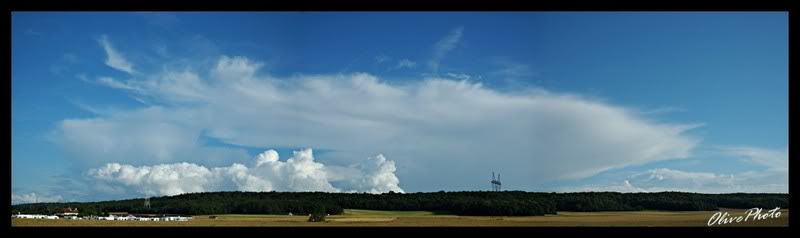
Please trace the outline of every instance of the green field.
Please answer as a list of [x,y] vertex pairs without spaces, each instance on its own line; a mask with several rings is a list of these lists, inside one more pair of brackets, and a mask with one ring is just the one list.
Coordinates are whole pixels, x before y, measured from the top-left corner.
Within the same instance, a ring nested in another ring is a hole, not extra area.
[[[609,212],[560,212],[556,215],[517,217],[501,217],[445,215],[428,211],[383,211],[346,209],[344,215],[333,215],[328,217],[326,222],[307,222],[307,216],[269,215],[240,215],[236,214],[218,215],[216,219],[210,219],[208,215],[195,216],[193,220],[185,222],[123,221],[59,220],[12,219],[12,226],[707,226],[708,219],[716,212],[708,211],[693,211],[685,212],[663,211]],[[730,224],[721,226],[787,226],[789,214],[788,209],[783,209],[779,218]],[[744,214],[744,209],[722,209],[736,216]]]

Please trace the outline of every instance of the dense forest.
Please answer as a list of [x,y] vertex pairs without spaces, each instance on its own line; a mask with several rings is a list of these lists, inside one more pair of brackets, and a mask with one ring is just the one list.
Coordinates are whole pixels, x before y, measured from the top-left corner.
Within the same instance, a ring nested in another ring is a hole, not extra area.
[[112,201],[74,203],[44,203],[12,205],[12,214],[21,213],[52,214],[65,207],[78,207],[81,215],[99,215],[111,212],[121,212],[155,214],[286,214],[290,212],[296,214],[306,214],[324,212],[333,215],[343,213],[343,209],[361,209],[406,211],[423,210],[446,214],[494,216],[528,216],[554,214],[558,211],[628,211],[651,210],[692,211],[718,210],[720,208],[789,208],[789,194],[748,194],[744,193],[724,194],[705,194],[676,192],[642,193],[590,192],[572,193],[545,193],[514,191],[494,192],[475,191],[463,192],[439,192],[428,193],[391,193],[377,194],[355,193],[293,192],[213,192],[184,194],[175,196],[153,197],[149,208],[144,207],[144,199],[135,199]]

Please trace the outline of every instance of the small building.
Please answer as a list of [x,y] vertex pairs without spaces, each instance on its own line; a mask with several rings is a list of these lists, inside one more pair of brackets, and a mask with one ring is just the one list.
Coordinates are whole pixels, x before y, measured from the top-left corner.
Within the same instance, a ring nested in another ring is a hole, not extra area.
[[46,216],[45,215],[33,214],[20,214],[16,215],[16,218],[29,219],[45,219]]
[[18,215],[13,215],[12,218],[31,219],[58,219],[58,217],[56,216],[52,216],[36,214],[16,214]]
[[187,221],[192,218],[191,217],[173,216],[167,216],[163,218],[167,221]]
[[80,213],[79,212],[77,208],[66,207],[68,208],[63,208],[58,210],[55,214],[57,216],[63,217],[66,216],[76,216]]

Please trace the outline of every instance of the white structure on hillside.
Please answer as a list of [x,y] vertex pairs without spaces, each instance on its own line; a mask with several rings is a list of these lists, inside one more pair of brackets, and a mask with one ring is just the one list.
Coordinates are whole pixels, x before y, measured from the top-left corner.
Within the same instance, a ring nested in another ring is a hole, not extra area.
[[30,214],[19,214],[19,213],[16,215],[12,215],[12,218],[32,219],[59,219],[59,217],[54,215],[50,215]]
[[[151,216],[137,217],[133,215],[121,216],[112,215],[114,214],[105,217],[93,216],[80,217],[76,216],[64,216],[64,219],[75,220],[96,220],[119,221],[188,221],[194,218],[190,216],[171,215]],[[27,214],[21,214],[19,213],[11,216],[12,218],[31,219],[59,219],[59,216],[53,215]]]

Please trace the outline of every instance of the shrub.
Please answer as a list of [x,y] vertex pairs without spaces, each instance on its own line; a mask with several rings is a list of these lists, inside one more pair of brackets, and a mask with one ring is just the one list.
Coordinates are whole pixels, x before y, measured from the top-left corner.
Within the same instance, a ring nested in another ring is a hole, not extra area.
[[324,222],[327,215],[326,213],[322,212],[315,212],[311,214],[310,215],[308,221],[311,222]]

